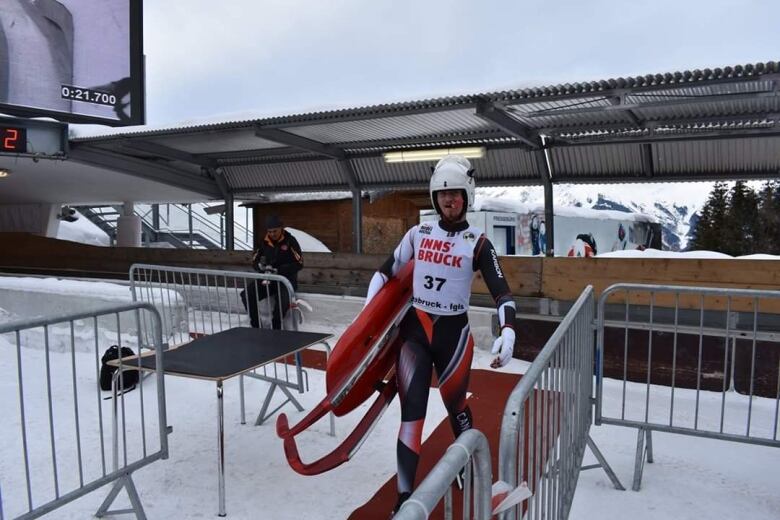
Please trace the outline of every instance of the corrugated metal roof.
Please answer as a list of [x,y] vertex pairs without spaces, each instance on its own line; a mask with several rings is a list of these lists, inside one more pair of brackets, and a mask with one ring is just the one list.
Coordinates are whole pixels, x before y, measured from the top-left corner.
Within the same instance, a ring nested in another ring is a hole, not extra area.
[[[267,126],[297,126],[315,121],[344,120],[372,117],[379,117],[421,110],[438,111],[456,107],[473,105],[482,98],[494,102],[506,102],[570,97],[578,95],[585,97],[599,94],[616,89],[645,88],[651,90],[658,87],[675,88],[701,86],[709,82],[714,84],[726,81],[747,84],[766,75],[780,74],[780,67],[777,62],[770,62],[732,66],[719,68],[659,74],[585,82],[463,96],[447,97],[417,101],[377,105],[347,109],[256,119],[187,126],[169,130],[137,131],[125,134],[108,135],[100,139],[112,139],[127,135],[163,135],[167,133],[189,133],[212,129],[244,128],[256,125]],[[96,139],[92,137],[79,139],[75,141]]]
[[780,176],[780,137],[758,137],[749,139],[694,142],[695,143],[683,142],[659,143],[654,145],[655,167],[657,173],[662,175],[692,177],[710,172],[720,174],[731,172],[737,177],[743,174],[750,173]]
[[595,177],[619,177],[634,178],[643,174],[643,165],[641,153],[641,145],[597,145],[585,147],[564,147],[551,149],[553,169],[553,179],[559,182],[579,182],[585,180],[591,181]]
[[371,119],[360,119],[349,121],[290,127],[286,129],[287,132],[323,143],[347,143],[357,141],[383,140],[481,131],[493,127],[490,123],[476,116],[472,107],[463,109]]
[[226,178],[231,188],[235,190],[245,189],[270,190],[281,187],[285,187],[292,191],[308,191],[318,187],[322,190],[337,189],[345,189],[346,183],[336,162],[328,160],[319,160],[233,166],[223,168]]
[[764,177],[780,170],[780,157],[772,146],[780,137],[777,120],[780,115],[780,71],[776,61],[747,65],[575,83],[529,89],[451,97],[295,115],[116,134],[104,137],[73,139],[73,146],[153,160],[162,158],[174,165],[191,165],[181,171],[191,175],[192,165],[205,168],[221,167],[231,190],[250,191],[349,190],[347,176],[335,159],[347,159],[362,189],[420,186],[428,182],[430,164],[386,164],[380,154],[389,150],[477,145],[487,148],[486,158],[475,160],[481,185],[541,183],[544,175],[530,150],[542,148],[541,135],[546,136],[556,182],[603,182],[690,179],[734,174]]

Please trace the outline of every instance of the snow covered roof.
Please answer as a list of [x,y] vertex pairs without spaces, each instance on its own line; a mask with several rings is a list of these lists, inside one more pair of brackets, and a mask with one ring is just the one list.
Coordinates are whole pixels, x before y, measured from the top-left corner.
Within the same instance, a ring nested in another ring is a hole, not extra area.
[[136,127],[97,137],[80,137],[72,141],[71,156],[81,160],[97,160],[130,170],[145,162],[164,165],[193,178],[224,179],[231,192],[240,197],[277,192],[337,191],[425,188],[432,163],[385,163],[382,153],[393,150],[424,149],[478,145],[487,149],[484,158],[474,160],[481,186],[539,185],[551,178],[556,183],[652,182],[775,177],[780,167],[780,132],[775,127],[778,109],[776,93],[780,70],[776,61],[719,68],[639,76],[543,87],[281,116],[233,115],[164,128]]

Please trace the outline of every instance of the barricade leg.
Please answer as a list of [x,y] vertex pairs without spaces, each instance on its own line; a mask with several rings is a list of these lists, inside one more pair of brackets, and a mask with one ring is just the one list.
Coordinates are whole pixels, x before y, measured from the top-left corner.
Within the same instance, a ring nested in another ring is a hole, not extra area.
[[[649,430],[645,428],[639,428],[638,430],[635,465],[632,490],[636,491],[640,491],[645,460],[652,463],[652,455],[648,456],[648,448],[651,448],[651,439]],[[647,439],[647,446],[645,443]]]
[[245,393],[244,376],[243,374],[239,376],[239,388],[240,410],[240,424],[246,424],[245,411]]
[[[293,404],[299,412],[303,411],[303,407],[295,398],[292,394],[284,385],[280,385],[276,383],[272,383],[267,393],[260,411],[255,422],[255,426],[261,425],[267,418],[271,416],[283,406],[289,402]],[[267,411],[276,388],[279,388],[288,398],[268,414]]]
[[600,464],[582,468],[583,469],[589,469],[597,467],[601,467],[607,475],[616,490],[625,490],[624,487],[593,440],[591,436],[588,434],[586,443]]
[[647,444],[646,457],[647,463],[653,463],[653,453],[652,434],[652,430],[646,430],[646,446]]
[[[130,474],[127,474],[113,483],[112,488],[107,496],[95,514],[96,517],[101,518],[107,515],[113,515],[134,513],[138,520],[146,520],[146,516],[138,494],[133,482]],[[126,489],[131,505],[131,509],[113,510],[109,510],[109,508],[123,487]]]

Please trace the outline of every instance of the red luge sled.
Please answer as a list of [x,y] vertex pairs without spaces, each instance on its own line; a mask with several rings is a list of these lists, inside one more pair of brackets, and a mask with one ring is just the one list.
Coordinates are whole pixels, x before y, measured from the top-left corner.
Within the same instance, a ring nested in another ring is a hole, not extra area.
[[[277,418],[277,433],[284,441],[284,447],[288,462],[295,471],[307,475],[319,474],[334,468],[350,459],[355,453],[392,400],[397,391],[394,375],[394,368],[400,342],[398,335],[400,322],[411,304],[413,262],[409,262],[396,277],[388,281],[341,336],[327,362],[326,375],[326,397],[297,424],[290,429],[285,413]],[[350,435],[334,450],[317,461],[307,464],[301,461],[294,438],[297,434],[306,429],[329,412],[342,417],[367,400],[375,390],[381,393]]]

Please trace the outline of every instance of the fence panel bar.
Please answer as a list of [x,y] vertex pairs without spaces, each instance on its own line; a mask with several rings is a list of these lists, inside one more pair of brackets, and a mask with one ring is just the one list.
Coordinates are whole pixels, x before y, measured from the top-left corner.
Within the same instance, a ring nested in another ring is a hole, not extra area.
[[[131,489],[131,473],[159,459],[167,458],[167,430],[161,356],[157,356],[157,420],[160,425],[159,448],[151,453],[134,448],[133,457],[128,454],[123,468],[107,470],[105,459],[105,437],[102,408],[115,402],[103,404],[97,382],[100,375],[99,339],[107,336],[113,326],[117,327],[116,336],[120,345],[125,337],[137,337],[124,333],[126,325],[140,322],[139,313],[149,315],[147,320],[153,324],[152,346],[162,351],[161,317],[152,304],[135,303],[102,307],[91,311],[21,320],[0,324],[0,335],[12,334],[15,338],[16,366],[11,370],[16,372],[19,409],[3,419],[20,424],[21,449],[17,461],[11,461],[9,468],[18,468],[18,474],[4,481],[3,515],[17,519],[38,518],[109,483],[124,482],[125,489]],[[129,414],[122,422],[122,429],[110,438],[114,447],[121,441],[127,454]],[[97,379],[90,383],[79,377],[83,366]],[[31,430],[29,424],[48,420],[48,428]],[[140,518],[144,516],[142,506],[138,501],[131,510]],[[44,366],[39,368],[38,356],[43,356]],[[46,478],[33,480],[32,474],[42,475]],[[98,319],[102,317],[116,317],[103,322]],[[96,402],[96,409],[83,404]],[[51,467],[51,479],[45,476]],[[89,391],[95,391],[94,402]],[[133,399],[141,398],[139,393],[133,395]],[[144,340],[138,335],[139,346]],[[1,377],[14,377],[9,373]]]
[[[652,430],[767,446],[780,447],[778,436],[778,415],[780,411],[780,315],[776,310],[780,291],[639,284],[615,284],[604,290],[598,301],[597,334],[597,354],[599,361],[596,380],[596,423],[639,428],[637,450],[650,461]],[[604,373],[604,359],[608,341],[607,329],[623,329],[623,371],[612,370],[610,375]],[[620,409],[604,410],[604,381],[605,376],[621,378]],[[648,331],[647,343],[648,353],[641,382],[635,379],[639,366],[629,364],[633,349],[642,348],[641,341],[628,331]],[[625,397],[630,385],[645,392],[643,418],[640,410],[632,409]],[[667,401],[649,398],[661,385],[671,385],[671,399]],[[693,410],[692,422],[675,417],[678,409],[686,409],[686,402]],[[627,309],[631,305],[636,307],[636,313],[623,312],[623,322],[615,319],[618,304]],[[664,365],[664,352],[670,352],[673,358],[669,365]],[[661,332],[673,332],[670,339],[663,345]],[[746,348],[738,356],[736,350],[741,339]],[[624,300],[606,305],[617,298]],[[650,351],[656,351],[655,360]],[[635,337],[638,345],[632,344]]]

